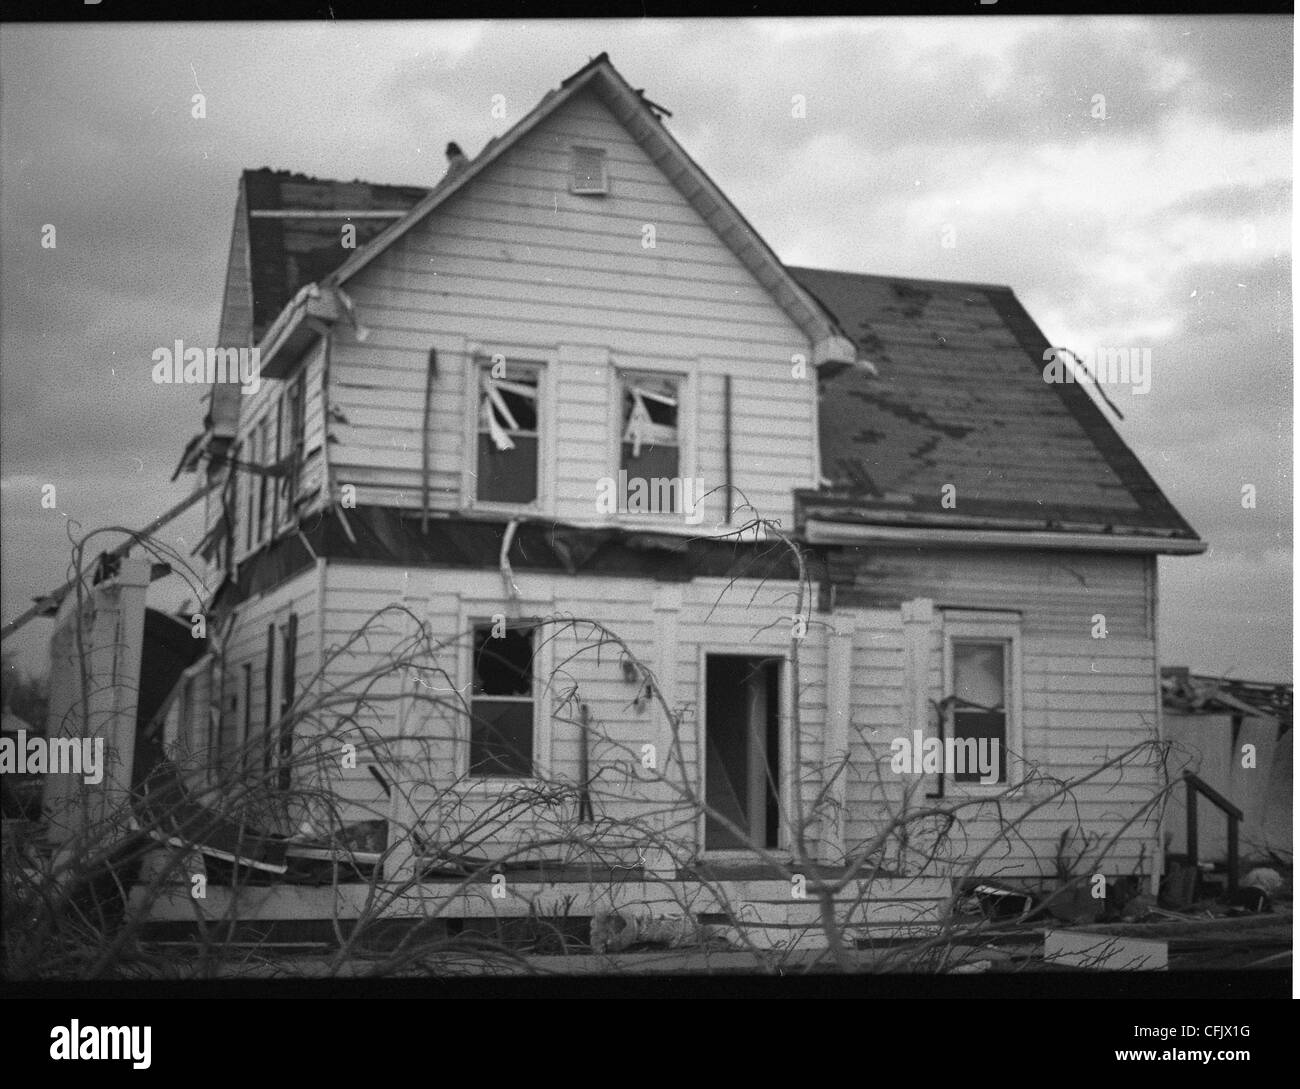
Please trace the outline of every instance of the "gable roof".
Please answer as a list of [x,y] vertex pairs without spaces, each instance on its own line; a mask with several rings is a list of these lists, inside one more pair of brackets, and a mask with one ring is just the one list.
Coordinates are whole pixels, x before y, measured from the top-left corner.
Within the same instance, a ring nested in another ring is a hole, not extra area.
[[321,283],[321,288],[340,287],[502,156],[523,137],[568,102],[587,89],[596,94],[694,208],[812,341],[812,365],[830,361],[852,362],[854,347],[827,311],[812,299],[748,222],[663,126],[659,110],[632,89],[602,53],[546,94],[535,108],[500,138],[493,138],[464,168],[443,178],[405,217],[392,224],[366,246],[355,251]]
[[[1050,346],[1010,288],[985,284],[944,282],[791,267],[793,275],[832,312],[879,374],[855,366],[819,375],[822,468],[829,485],[816,493],[801,493],[803,517],[819,522],[824,535],[828,523],[963,530],[974,544],[981,529],[992,544],[1000,533],[1102,535],[1116,547],[1150,544],[1154,551],[1203,551],[1203,546],[1081,384],[1043,381],[1044,352]],[[944,484],[956,485],[956,507],[944,509],[940,501]]]

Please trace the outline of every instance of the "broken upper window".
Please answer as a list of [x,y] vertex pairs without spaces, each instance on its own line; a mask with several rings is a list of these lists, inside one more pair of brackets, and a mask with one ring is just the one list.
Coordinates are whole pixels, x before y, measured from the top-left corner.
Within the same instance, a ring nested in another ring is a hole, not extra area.
[[533,680],[534,636],[532,626],[500,622],[477,624],[474,630],[470,734],[469,775],[483,777],[526,777],[533,774],[534,707]]
[[680,378],[628,372],[622,376],[621,443],[621,468],[626,471],[629,479],[677,478],[679,474],[680,451],[679,436],[679,408]]
[[504,366],[481,364],[477,372],[479,387],[477,441],[476,498],[480,501],[519,504],[534,503],[538,496],[540,366],[533,364],[517,364]]
[[[993,743],[996,742],[996,758],[999,784],[1006,782],[1007,751],[1008,743],[1006,692],[1009,643],[1001,642],[952,640],[951,647],[953,679],[951,695],[955,698],[951,714],[953,737],[960,741],[974,741],[976,754],[988,753],[988,767],[993,765]],[[954,782],[979,782],[982,776],[979,770],[968,766],[963,770],[953,770]]]

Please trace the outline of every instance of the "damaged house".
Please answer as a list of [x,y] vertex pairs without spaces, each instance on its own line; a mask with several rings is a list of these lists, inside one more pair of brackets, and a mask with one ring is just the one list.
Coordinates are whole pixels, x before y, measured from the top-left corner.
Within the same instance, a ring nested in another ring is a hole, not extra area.
[[[209,483],[202,554],[221,582],[206,612],[209,653],[185,670],[160,721],[164,744],[197,796],[232,775],[265,776],[271,790],[311,789],[316,809],[265,811],[263,833],[328,855],[344,844],[382,862],[383,879],[416,883],[472,874],[447,916],[528,911],[526,889],[592,890],[592,867],[680,883],[701,872],[735,877],[742,899],[789,903],[789,882],[753,863],[811,856],[834,872],[874,838],[901,804],[967,804],[960,825],[916,863],[911,842],[888,842],[874,868],[882,897],[942,899],[957,868],[981,855],[977,874],[1031,880],[1059,874],[1061,843],[1091,843],[1107,876],[1160,876],[1160,761],[1109,766],[1115,756],[1158,736],[1157,557],[1205,550],[1081,384],[1044,382],[1045,339],[1010,288],[787,267],[668,131],[664,110],[633,89],[601,54],[471,159],[451,145],[447,174],[431,189],[324,180],[261,169],[240,178],[219,343],[260,349],[261,388],[218,385],[180,467]],[[435,647],[425,663],[377,678],[365,707],[339,718],[294,713],[305,705],[331,707],[422,629]],[[922,760],[929,739],[943,751],[991,753],[983,768]],[[511,792],[536,787],[530,802],[495,821]],[[916,748],[916,768],[890,767],[899,744]],[[498,870],[518,900],[488,894]],[[802,572],[775,527],[803,547]],[[1078,780],[1068,797],[1052,798],[1055,783]]]
[[1291,685],[1192,675],[1186,667],[1162,667],[1164,737],[1171,743],[1170,770],[1193,776],[1231,805],[1229,812],[1213,805],[1208,791],[1196,799],[1197,818],[1188,824],[1188,806],[1172,806],[1164,828],[1169,853],[1189,854],[1189,831],[1192,853],[1208,863],[1225,863],[1238,857],[1280,864],[1291,859],[1293,797],[1292,694]]

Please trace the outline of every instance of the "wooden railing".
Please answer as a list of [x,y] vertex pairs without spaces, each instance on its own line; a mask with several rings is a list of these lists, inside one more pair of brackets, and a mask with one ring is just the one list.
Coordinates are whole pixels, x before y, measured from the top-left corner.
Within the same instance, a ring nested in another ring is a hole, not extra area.
[[1228,824],[1227,890],[1229,894],[1236,893],[1238,886],[1238,873],[1239,823],[1243,816],[1243,812],[1212,787],[1190,771],[1183,771],[1183,778],[1187,785],[1187,863],[1196,871],[1198,867],[1198,838],[1197,809],[1198,795],[1204,797],[1226,815]]

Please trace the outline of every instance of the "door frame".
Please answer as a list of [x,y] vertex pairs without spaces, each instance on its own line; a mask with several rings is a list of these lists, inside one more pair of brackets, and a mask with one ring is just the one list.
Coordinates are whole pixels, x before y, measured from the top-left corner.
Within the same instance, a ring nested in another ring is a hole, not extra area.
[[[791,850],[786,823],[793,792],[792,770],[790,761],[792,750],[792,708],[791,664],[785,649],[768,653],[737,651],[715,651],[701,644],[698,654],[698,703],[696,747],[698,752],[696,787],[700,798],[707,803],[707,750],[708,658],[713,657],[771,661],[777,663],[778,693],[778,727],[779,766],[777,770],[777,794],[778,810],[776,846],[766,849],[772,853],[785,857]],[[700,860],[721,861],[755,858],[754,853],[747,848],[705,848],[707,815],[702,809],[696,819],[696,858]]]

